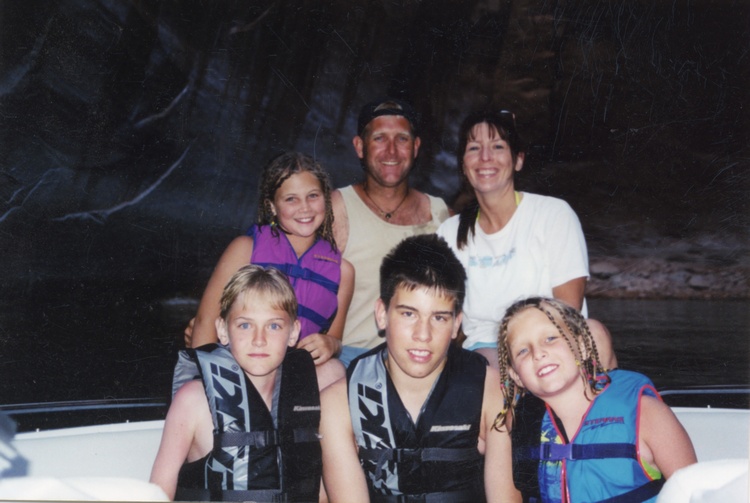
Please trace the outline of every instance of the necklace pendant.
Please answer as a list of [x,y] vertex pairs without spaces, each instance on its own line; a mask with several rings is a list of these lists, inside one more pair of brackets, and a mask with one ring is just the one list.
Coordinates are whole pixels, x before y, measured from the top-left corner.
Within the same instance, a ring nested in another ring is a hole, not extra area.
[[385,213],[385,216],[386,220],[390,220],[392,216],[392,214],[390,213]]

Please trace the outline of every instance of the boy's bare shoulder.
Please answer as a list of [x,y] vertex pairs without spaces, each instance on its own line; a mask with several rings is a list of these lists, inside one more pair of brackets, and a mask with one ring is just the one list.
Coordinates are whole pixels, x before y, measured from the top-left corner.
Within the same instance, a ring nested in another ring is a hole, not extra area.
[[[335,437],[345,436],[351,432],[351,424],[347,391],[347,383],[345,377],[338,380],[324,389],[321,393],[320,397],[321,405],[321,418],[320,429],[323,437]],[[325,445],[329,443],[330,438],[322,441]]]
[[205,402],[207,400],[203,384],[200,380],[196,379],[187,382],[179,388],[173,399],[172,404],[170,408],[179,407],[192,407],[197,403]]
[[323,402],[334,402],[342,400],[347,400],[347,382],[346,377],[342,377],[325,388],[321,392],[321,406],[323,406]]

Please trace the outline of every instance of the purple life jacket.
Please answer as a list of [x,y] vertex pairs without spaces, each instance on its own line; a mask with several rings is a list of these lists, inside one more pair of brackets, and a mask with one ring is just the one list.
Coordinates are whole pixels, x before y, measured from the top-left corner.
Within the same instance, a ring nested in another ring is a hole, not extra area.
[[266,267],[273,267],[281,271],[288,277],[297,297],[298,305],[298,317],[301,323],[300,340],[308,335],[320,332],[325,333],[329,328],[336,314],[338,305],[337,295],[341,277],[341,253],[333,250],[331,244],[325,240],[319,238],[299,259],[284,231],[278,231],[278,236],[273,235],[269,225],[259,226],[253,225],[247,233],[254,238],[253,250],[250,263]]

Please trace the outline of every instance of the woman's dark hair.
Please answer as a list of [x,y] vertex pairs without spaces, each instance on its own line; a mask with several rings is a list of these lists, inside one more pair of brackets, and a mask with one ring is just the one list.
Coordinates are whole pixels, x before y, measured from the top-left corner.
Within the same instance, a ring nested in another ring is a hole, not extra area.
[[[525,146],[516,129],[515,116],[512,112],[505,110],[498,111],[484,111],[473,113],[466,117],[459,128],[458,143],[456,154],[458,171],[464,184],[468,185],[464,172],[463,159],[468,142],[474,139],[473,133],[476,126],[485,123],[490,127],[491,134],[495,133],[507,143],[510,148],[512,160],[515,166],[519,153],[525,152]],[[467,244],[469,232],[474,233],[479,209],[478,202],[475,195],[460,212],[457,239],[457,249],[463,249]]]

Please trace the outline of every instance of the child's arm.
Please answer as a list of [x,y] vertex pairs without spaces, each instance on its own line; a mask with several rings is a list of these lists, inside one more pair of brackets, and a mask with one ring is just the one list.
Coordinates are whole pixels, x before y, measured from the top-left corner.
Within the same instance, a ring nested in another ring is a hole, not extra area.
[[665,478],[669,478],[676,470],[697,462],[696,455],[691,441],[686,431],[669,407],[657,398],[649,396],[642,396],[640,400],[640,437],[639,444],[641,458],[647,462],[655,464]]
[[351,423],[347,395],[347,385],[345,377],[331,385],[321,393],[321,421],[320,425],[321,443],[323,458],[323,479],[327,495],[330,502],[334,503],[338,501],[349,502],[370,501],[364,473],[361,467],[357,452],[357,448]]
[[348,311],[352,298],[354,289],[355,273],[354,266],[348,261],[342,258],[341,271],[341,277],[338,294],[337,293],[338,307],[336,316],[328,332],[331,335],[341,341],[343,337],[345,323]]
[[189,381],[178,390],[168,411],[160,445],[151,473],[150,481],[160,486],[170,499],[174,498],[179,470],[190,454],[197,458],[202,457],[201,451],[204,447],[207,453],[211,446],[201,446],[206,440],[199,435],[199,426],[205,421],[205,413],[209,414],[208,419],[211,421],[205,394],[201,381]]
[[515,487],[513,481],[511,439],[507,426],[498,431],[493,428],[494,421],[502,407],[503,399],[499,384],[500,380],[499,374],[496,369],[488,367],[486,376],[483,403],[483,413],[480,438],[484,439],[485,447],[485,459],[484,476],[487,501],[501,503],[521,501],[521,496]]
[[186,332],[186,345],[195,348],[209,343],[213,343],[218,341],[214,322],[220,313],[220,301],[223,290],[232,275],[242,267],[250,263],[253,247],[253,239],[249,236],[239,236],[232,241],[221,256],[211,276],[204,292],[193,325],[191,339],[189,341]]
[[327,334],[313,334],[306,337],[298,343],[298,348],[307,350],[312,355],[316,365],[320,365],[339,354],[341,350],[343,333],[346,317],[353,293],[354,285],[354,269],[350,262],[342,259],[341,270],[341,278],[337,298],[338,307],[336,315]]

